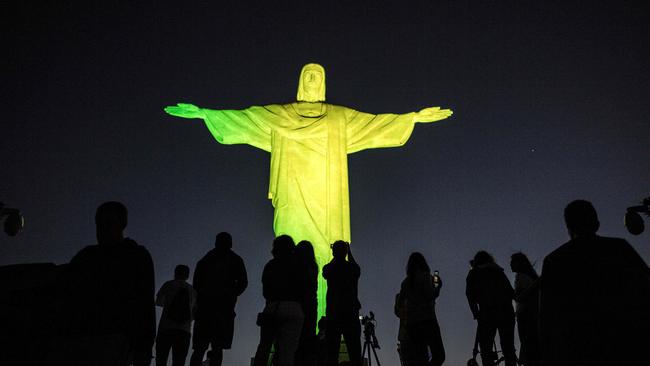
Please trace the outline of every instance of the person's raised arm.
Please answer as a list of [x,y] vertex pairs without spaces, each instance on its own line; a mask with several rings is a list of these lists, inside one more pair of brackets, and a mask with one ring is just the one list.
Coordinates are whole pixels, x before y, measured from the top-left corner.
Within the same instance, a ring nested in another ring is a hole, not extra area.
[[347,243],[347,254],[349,262],[354,263],[352,264],[357,264],[353,256],[351,251],[351,247],[349,243]]
[[354,275],[356,278],[360,277],[360,267],[354,258],[352,254],[350,245],[348,242],[347,246],[347,250],[348,254],[347,253],[348,261],[353,265],[355,272],[354,270]]
[[[433,289],[434,299],[438,298],[440,294],[441,289],[443,284],[443,282],[440,276],[438,275],[433,275],[432,278]],[[437,276],[437,281],[436,279]]]

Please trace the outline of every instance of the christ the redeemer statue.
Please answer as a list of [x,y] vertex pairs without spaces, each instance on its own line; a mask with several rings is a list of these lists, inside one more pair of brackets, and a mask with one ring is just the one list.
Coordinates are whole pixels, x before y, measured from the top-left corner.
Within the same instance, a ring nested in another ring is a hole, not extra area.
[[[452,115],[452,110],[433,107],[406,114],[371,114],[357,111],[349,108],[325,103],[325,72],[323,66],[316,64],[307,64],[301,70],[296,103],[255,106],[241,110],[211,110],[184,103],[166,107],[165,111],[173,116],[203,119],[215,139],[222,144],[248,144],[271,153],[270,176],[268,195],[274,208],[274,231],[277,236],[285,234],[290,235],[295,241],[308,240],[313,244],[317,261],[320,268],[331,259],[330,244],[337,240],[351,241],[347,155],[366,149],[401,146],[408,140],[416,122],[432,122],[444,119]],[[319,315],[324,314],[325,298],[325,282],[319,276]]]

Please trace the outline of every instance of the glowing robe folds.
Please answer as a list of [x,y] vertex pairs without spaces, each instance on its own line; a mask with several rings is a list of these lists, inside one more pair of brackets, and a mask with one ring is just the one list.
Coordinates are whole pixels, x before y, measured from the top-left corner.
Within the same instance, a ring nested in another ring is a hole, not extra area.
[[[280,105],[255,106],[242,110],[214,110],[204,109],[206,125],[217,141],[223,144],[248,144],[272,153],[268,196],[274,207],[274,230],[276,235],[289,234],[295,241],[306,240],[312,242],[320,269],[331,259],[330,244],[337,240],[351,241],[348,179],[347,154],[371,148],[401,146],[408,140],[414,127],[413,114],[368,114],[344,107],[324,103],[324,113],[317,117],[305,117],[298,113],[296,103]],[[319,315],[324,313],[325,283],[319,278]]]

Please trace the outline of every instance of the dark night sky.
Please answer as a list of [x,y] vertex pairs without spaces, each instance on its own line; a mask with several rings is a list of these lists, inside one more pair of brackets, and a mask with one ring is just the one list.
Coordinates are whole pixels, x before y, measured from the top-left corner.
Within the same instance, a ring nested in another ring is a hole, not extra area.
[[650,261],[650,232],[635,238],[626,233],[621,222],[624,209],[650,194],[650,70],[649,66],[650,15],[640,2],[546,1],[427,1],[379,6],[375,1],[322,5],[259,5],[207,2],[163,7],[159,2],[102,2],[51,2],[50,6],[21,2],[2,10],[3,58],[0,199],[23,210],[28,226],[18,238],[0,237],[0,264],[35,262],[65,263],[83,246],[94,243],[94,209],[105,200],[122,200],[131,210],[127,234],[149,248],[155,261],[157,286],[169,279],[176,263],[192,265],[212,246],[215,233],[228,230],[247,265],[251,284],[239,301],[234,348],[226,354],[224,365],[247,365],[259,338],[254,315],[262,308],[261,269],[270,257],[273,209],[267,199],[269,154],[249,146],[219,146],[199,120],[181,120],[166,115],[161,108],[181,100],[212,108],[242,108],[253,105],[294,101],[300,67],[307,62],[319,62],[326,68],[328,101],[364,111],[403,113],[437,105],[454,109],[454,117],[437,124],[418,125],[406,147],[365,151],[349,156],[353,249],[362,267],[360,295],[364,313],[372,309],[377,315],[382,364],[398,365],[395,349],[397,324],[391,309],[410,251],[421,251],[446,282],[437,309],[450,365],[463,364],[470,354],[475,328],[463,294],[469,258],[479,249],[488,249],[504,267],[513,251],[522,250],[537,262],[567,239],[561,211],[571,199],[591,199],[600,213],[602,235],[623,236]]

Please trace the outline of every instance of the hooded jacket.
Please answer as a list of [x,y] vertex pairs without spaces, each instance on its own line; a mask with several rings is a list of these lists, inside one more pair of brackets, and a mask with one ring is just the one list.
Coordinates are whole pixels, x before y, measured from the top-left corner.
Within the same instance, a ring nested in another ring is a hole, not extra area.
[[466,280],[466,294],[470,308],[475,318],[478,319],[479,315],[483,316],[498,315],[507,315],[514,314],[512,303],[514,291],[503,269],[495,263],[493,262],[476,266],[470,270]]

